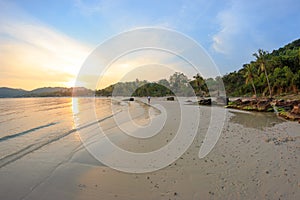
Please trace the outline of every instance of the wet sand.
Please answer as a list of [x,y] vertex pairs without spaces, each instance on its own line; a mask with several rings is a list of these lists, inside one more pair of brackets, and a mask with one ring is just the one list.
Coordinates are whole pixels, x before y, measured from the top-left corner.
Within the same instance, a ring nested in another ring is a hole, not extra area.
[[[187,151],[176,161],[163,169],[149,173],[136,174],[120,172],[110,168],[97,161],[85,148],[80,141],[78,133],[71,134],[29,154],[5,166],[0,169],[0,199],[115,199],[129,199],[133,200],[148,199],[280,199],[300,199],[300,163],[299,159],[300,147],[300,125],[294,122],[290,122],[280,119],[273,115],[258,113],[252,113],[230,110],[226,110],[227,115],[221,136],[213,149],[205,158],[199,159],[198,154],[206,131],[208,127],[210,116],[210,107],[200,107],[201,119],[197,137]],[[180,111],[177,107],[176,102],[169,102],[158,99],[152,99],[151,104],[162,104],[170,116],[161,134],[148,140],[134,140],[125,135],[120,135],[117,128],[112,127],[110,121],[105,121],[108,135],[115,144],[132,151],[141,152],[146,152],[160,147],[172,140],[177,129],[180,118]],[[137,123],[146,124],[148,111],[144,113],[139,109],[136,116],[144,116],[137,119]],[[186,105],[185,109],[196,109],[190,105]]]

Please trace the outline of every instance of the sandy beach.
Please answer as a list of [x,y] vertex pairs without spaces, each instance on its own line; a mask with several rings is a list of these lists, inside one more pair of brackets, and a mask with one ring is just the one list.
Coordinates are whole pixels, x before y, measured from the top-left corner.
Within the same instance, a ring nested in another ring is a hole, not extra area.
[[[87,150],[80,140],[79,132],[75,131],[32,152],[0,168],[0,199],[24,199],[28,200],[43,199],[102,199],[106,200],[115,199],[129,200],[152,199],[183,199],[187,200],[212,199],[300,199],[300,158],[300,124],[277,118],[274,113],[260,113],[239,111],[227,109],[225,121],[220,137],[213,149],[207,156],[201,159],[198,157],[199,151],[209,124],[211,108],[205,106],[185,105],[182,109],[191,110],[200,109],[200,122],[196,137],[189,148],[174,162],[168,166],[156,171],[147,173],[127,173],[111,169],[94,158]],[[159,135],[146,139],[134,139],[126,134],[122,134],[118,126],[114,124],[113,118],[99,122],[112,142],[120,147],[129,151],[140,152],[148,152],[162,147],[173,139],[178,128],[178,123],[181,119],[181,112],[176,101],[166,101],[162,98],[151,98],[151,104],[163,106],[164,112],[138,102],[131,103],[130,112],[134,116],[134,121],[141,126],[145,126],[166,111],[168,118]],[[87,128],[90,132],[94,131],[93,126]]]

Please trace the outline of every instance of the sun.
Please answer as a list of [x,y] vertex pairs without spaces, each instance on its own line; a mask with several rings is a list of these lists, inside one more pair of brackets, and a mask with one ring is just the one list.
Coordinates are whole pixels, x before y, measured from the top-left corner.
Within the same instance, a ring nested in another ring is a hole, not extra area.
[[76,79],[74,77],[73,79],[69,79],[68,81],[63,83],[64,86],[70,88],[71,87],[75,87],[75,83]]

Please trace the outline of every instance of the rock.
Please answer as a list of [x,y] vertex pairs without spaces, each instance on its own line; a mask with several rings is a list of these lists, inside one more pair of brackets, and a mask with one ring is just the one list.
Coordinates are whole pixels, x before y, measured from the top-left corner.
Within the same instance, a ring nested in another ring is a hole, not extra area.
[[123,99],[122,101],[134,101],[134,99],[135,98],[131,97],[127,99]]
[[236,99],[236,100],[231,102],[236,105],[241,105],[242,104],[242,100],[240,99]]
[[295,107],[293,106],[298,106],[299,108],[300,100],[286,100],[288,101],[280,100],[275,100],[277,101],[273,101],[273,104],[277,107],[285,110],[286,111],[290,111]]
[[298,121],[299,121],[300,124],[300,100],[287,100],[287,101],[280,99],[281,100],[276,100],[269,98],[267,99],[243,99],[245,100],[238,99],[234,101],[230,101],[226,107],[229,108],[239,109],[244,110],[251,111],[270,112],[274,112],[274,107],[276,107],[276,112],[279,116],[289,120]]
[[198,104],[201,105],[211,105],[212,103],[211,99],[202,99],[198,101]]
[[246,100],[237,99],[237,100],[230,102],[229,102],[227,107],[231,108],[235,108],[244,110],[253,111],[270,112],[274,112],[273,107],[271,104],[271,100],[269,99],[263,99],[259,100],[255,99],[244,99]]
[[284,118],[288,120],[296,121],[300,120],[300,115],[294,114],[290,112],[279,112],[278,114],[279,116]]
[[261,100],[257,102],[256,107],[257,105],[257,110],[260,111],[268,112],[272,112],[274,111],[272,105],[269,103],[272,103],[268,100]]
[[247,105],[251,104],[251,101],[248,99],[244,99],[246,100],[242,100],[241,105]]
[[174,101],[176,99],[173,97],[167,97],[167,101]]
[[300,104],[296,105],[294,105],[292,110],[291,113],[300,115]]
[[278,113],[279,116],[289,120],[298,121],[300,118],[300,100],[286,100],[288,101],[280,100],[275,100],[277,101],[273,101],[273,105],[274,105],[277,107]]

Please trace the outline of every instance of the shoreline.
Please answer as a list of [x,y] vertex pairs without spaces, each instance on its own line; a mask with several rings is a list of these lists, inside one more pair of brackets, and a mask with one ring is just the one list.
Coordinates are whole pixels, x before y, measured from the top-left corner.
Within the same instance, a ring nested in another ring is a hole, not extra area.
[[[175,161],[165,168],[149,173],[134,174],[117,171],[106,166],[94,158],[87,150],[80,140],[77,131],[61,139],[43,147],[7,165],[0,169],[0,199],[22,199],[26,200],[51,199],[113,199],[119,200],[164,199],[262,199],[267,197],[271,199],[296,199],[300,198],[299,165],[300,126],[288,121],[280,121],[263,113],[235,113],[227,112],[221,136],[213,149],[206,157],[199,159],[198,154],[207,129],[211,122],[210,115],[211,107],[203,106],[199,109],[201,118],[196,137],[190,147]],[[154,106],[157,104],[162,105],[169,117],[161,134],[154,138],[136,140],[127,135],[120,132],[119,128],[112,125],[112,118],[102,122],[107,128],[107,134],[113,142],[121,148],[136,152],[149,152],[161,147],[174,138],[181,118],[180,110],[176,101],[167,101],[157,98],[152,98],[150,103]],[[130,107],[140,118],[135,122],[141,125],[148,124],[147,108],[134,103]],[[197,107],[186,104],[183,109],[193,109]],[[89,131],[96,133],[93,127],[89,127]],[[219,109],[230,110],[224,108]]]

